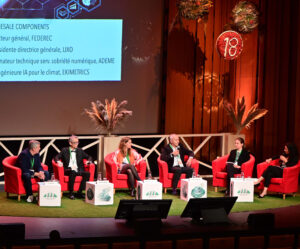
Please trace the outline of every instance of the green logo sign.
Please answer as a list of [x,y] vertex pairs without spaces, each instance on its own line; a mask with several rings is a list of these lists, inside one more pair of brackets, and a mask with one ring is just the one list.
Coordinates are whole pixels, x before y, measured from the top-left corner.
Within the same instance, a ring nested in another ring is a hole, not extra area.
[[247,189],[241,189],[236,192],[240,195],[249,195],[250,193],[251,192]]
[[160,194],[156,191],[150,191],[146,193],[146,196],[149,197],[155,197],[159,195]]
[[45,194],[44,193],[43,197],[48,200],[53,200],[57,198],[58,197],[55,193],[49,192]]
[[204,196],[205,195],[205,191],[202,187],[198,186],[197,186],[193,188],[191,192],[192,197],[196,198],[200,198]]

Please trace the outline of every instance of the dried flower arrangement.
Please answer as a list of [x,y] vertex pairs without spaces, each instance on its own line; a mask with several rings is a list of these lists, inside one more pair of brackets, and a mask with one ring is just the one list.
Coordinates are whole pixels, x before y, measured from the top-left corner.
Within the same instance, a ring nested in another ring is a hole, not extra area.
[[224,108],[232,119],[236,128],[237,132],[238,135],[245,126],[248,130],[249,129],[252,122],[264,116],[268,111],[269,110],[263,109],[259,109],[258,107],[258,103],[254,104],[249,110],[246,115],[245,119],[243,121],[243,118],[246,106],[245,105],[245,98],[243,97],[238,99],[237,100],[236,105],[236,109],[233,108],[232,104],[227,101],[224,101]]
[[105,103],[102,103],[102,102],[98,100],[95,102],[91,102],[91,107],[90,109],[86,109],[84,110],[85,112],[92,121],[97,125],[97,129],[101,132],[104,132],[109,135],[115,130],[117,126],[121,125],[125,120],[127,117],[132,116],[132,111],[127,110],[124,106],[128,103],[126,100],[122,101],[120,104],[113,98],[110,103],[108,99],[105,99]]

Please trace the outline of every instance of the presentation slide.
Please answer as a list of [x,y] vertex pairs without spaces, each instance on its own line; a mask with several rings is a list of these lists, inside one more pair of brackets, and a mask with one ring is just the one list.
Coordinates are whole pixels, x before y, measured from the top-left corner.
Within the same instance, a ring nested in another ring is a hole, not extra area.
[[121,81],[122,40],[122,19],[111,20],[105,19],[100,20],[94,19],[13,19],[0,19],[0,81],[8,82],[27,81]]

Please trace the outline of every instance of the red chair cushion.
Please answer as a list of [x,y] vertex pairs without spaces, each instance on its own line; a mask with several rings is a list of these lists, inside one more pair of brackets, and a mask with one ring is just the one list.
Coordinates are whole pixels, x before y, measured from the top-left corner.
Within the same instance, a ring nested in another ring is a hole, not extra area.
[[271,181],[272,184],[282,184],[283,182],[283,178],[272,178]]

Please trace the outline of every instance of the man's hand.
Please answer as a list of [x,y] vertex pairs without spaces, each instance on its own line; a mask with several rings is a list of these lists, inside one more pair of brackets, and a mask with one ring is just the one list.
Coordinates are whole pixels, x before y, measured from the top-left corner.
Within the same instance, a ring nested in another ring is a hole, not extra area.
[[236,164],[233,164],[234,167],[238,169],[239,169],[241,168],[242,167]]
[[34,176],[38,177],[39,179],[44,180],[45,179],[45,175],[43,171],[39,171],[41,172],[35,172]]
[[194,158],[190,157],[187,161],[186,164],[189,168],[190,167],[192,162],[192,159]]
[[177,149],[173,151],[172,154],[175,156],[179,155],[179,149],[178,151]]

